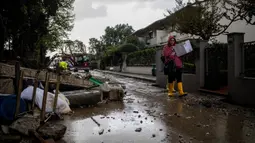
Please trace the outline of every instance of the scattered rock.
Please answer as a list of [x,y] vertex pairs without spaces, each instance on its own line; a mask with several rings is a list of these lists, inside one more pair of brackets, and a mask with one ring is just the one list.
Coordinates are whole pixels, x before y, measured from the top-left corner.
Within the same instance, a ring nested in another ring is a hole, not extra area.
[[206,135],[209,135],[211,133],[207,132]]
[[249,132],[248,134],[247,132],[246,136],[250,136]]
[[143,122],[141,119],[140,123],[142,124]]
[[147,120],[147,117],[145,117],[145,120]]
[[135,132],[141,132],[142,130],[142,128],[139,128],[135,129]]
[[111,132],[111,129],[108,129],[108,132]]
[[103,116],[104,117],[99,117],[102,119],[106,118]]
[[159,129],[159,131],[163,131],[163,129]]
[[128,100],[127,103],[133,103],[133,100]]
[[142,117],[140,116],[142,115],[138,115],[138,118]]
[[183,138],[183,136],[181,135],[179,135],[179,138]]
[[110,117],[113,119],[115,119],[115,117]]
[[189,117],[186,117],[186,119],[191,119],[190,115]]
[[134,113],[139,113],[139,112],[135,110],[135,111],[132,112]]
[[203,125],[199,123],[195,125],[198,127],[201,127]]
[[38,132],[42,137],[47,138],[51,138],[55,140],[57,140],[61,139],[64,135],[66,131],[67,127],[61,124],[51,123],[47,123],[45,124],[41,127],[38,130]]
[[152,138],[155,138],[157,136],[154,134],[152,134]]
[[98,132],[100,136],[101,135],[104,133],[104,129],[100,129]]
[[24,117],[20,118],[15,121],[10,125],[10,129],[17,131],[22,134],[28,136],[29,136],[29,130],[34,131],[40,126],[40,119],[32,117]]

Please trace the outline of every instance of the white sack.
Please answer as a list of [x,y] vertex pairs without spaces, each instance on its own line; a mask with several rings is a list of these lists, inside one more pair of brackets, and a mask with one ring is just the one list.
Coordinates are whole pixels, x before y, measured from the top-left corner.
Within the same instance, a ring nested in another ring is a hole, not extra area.
[[[57,113],[65,114],[71,112],[71,110],[69,106],[65,101],[60,98],[58,98],[58,100],[56,110]],[[49,92],[48,93],[46,104],[46,112],[48,113],[53,112],[53,108],[54,100],[55,95]],[[26,100],[32,100],[33,89],[34,87],[32,86],[30,86],[28,87],[22,91],[21,95],[21,99],[22,98]],[[40,109],[42,109],[43,93],[45,91],[41,90],[43,89],[37,88],[36,92],[36,96],[35,103]]]

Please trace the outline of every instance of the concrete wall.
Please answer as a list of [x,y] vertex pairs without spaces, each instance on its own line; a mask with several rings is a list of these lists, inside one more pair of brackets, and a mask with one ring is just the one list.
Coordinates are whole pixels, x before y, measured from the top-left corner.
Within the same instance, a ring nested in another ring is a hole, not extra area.
[[229,99],[233,102],[237,104],[251,106],[255,107],[255,90],[254,92],[255,84],[255,79],[251,78],[241,77],[240,74],[242,71],[242,62],[241,64],[242,53],[240,45],[244,40],[244,34],[242,33],[232,33],[228,35],[228,74],[229,94]]
[[[127,73],[140,74],[148,75],[152,75],[152,71],[150,70],[152,70],[152,66],[143,66],[145,67],[141,66],[127,66],[125,70],[124,72],[123,70],[123,73]],[[120,71],[120,67],[118,66],[114,66],[116,67],[112,67],[114,68],[113,71],[118,71],[118,72]],[[107,67],[107,69],[108,71],[110,67]]]

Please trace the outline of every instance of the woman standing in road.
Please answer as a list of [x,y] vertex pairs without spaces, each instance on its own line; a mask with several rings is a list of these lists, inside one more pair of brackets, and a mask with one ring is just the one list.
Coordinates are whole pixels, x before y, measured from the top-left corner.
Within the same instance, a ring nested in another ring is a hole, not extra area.
[[180,96],[184,96],[188,94],[187,93],[183,91],[182,77],[182,73],[183,65],[181,60],[176,54],[174,50],[174,47],[176,43],[176,39],[172,36],[170,36],[168,40],[168,43],[164,46],[162,54],[162,58],[161,58],[164,63],[164,72],[168,77],[168,96],[172,97],[173,95],[174,85],[173,83],[176,79],[177,83],[178,91]]

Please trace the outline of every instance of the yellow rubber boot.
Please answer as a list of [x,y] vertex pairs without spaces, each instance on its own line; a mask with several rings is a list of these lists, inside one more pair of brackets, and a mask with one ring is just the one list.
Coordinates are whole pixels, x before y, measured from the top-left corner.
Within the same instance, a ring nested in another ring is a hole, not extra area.
[[179,94],[180,96],[184,96],[188,94],[189,93],[184,92],[183,90],[183,86],[182,82],[178,82],[180,83],[177,83],[178,89],[179,90]]
[[174,89],[175,87],[175,81],[173,81],[173,89],[172,90],[175,94],[176,90]]
[[168,93],[169,98],[170,97],[173,97],[174,96],[173,93],[173,84],[171,83],[167,84],[169,85],[168,90],[169,88]]

